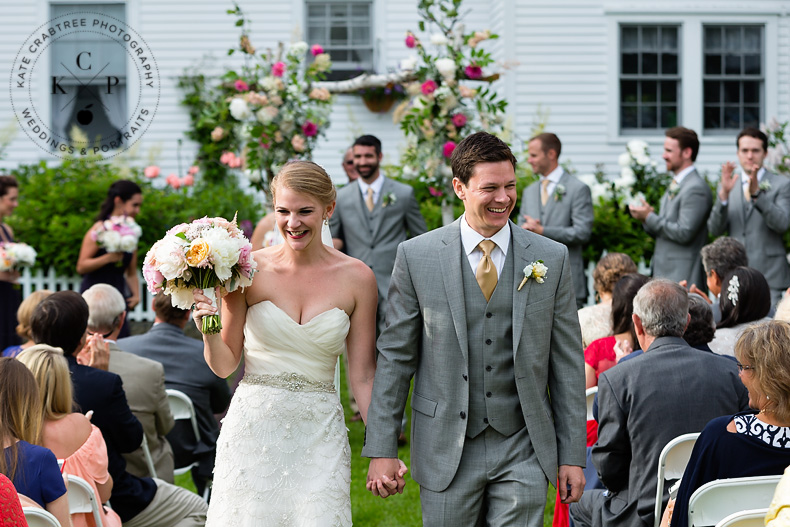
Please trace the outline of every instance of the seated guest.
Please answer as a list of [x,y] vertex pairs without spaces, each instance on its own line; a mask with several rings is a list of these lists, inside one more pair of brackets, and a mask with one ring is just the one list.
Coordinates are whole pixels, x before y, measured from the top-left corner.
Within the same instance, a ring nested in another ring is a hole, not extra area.
[[722,318],[717,327],[714,338],[710,343],[710,348],[717,354],[733,356],[736,340],[743,329],[752,323],[765,319],[771,308],[771,296],[770,289],[766,280],[760,272],[750,267],[738,267],[726,275],[722,283],[722,292],[720,296],[720,306]]
[[172,306],[170,296],[159,293],[152,302],[156,322],[147,334],[123,338],[118,341],[118,346],[127,352],[159,362],[164,366],[165,388],[179,390],[189,396],[195,408],[200,438],[200,444],[195,442],[192,428],[188,420],[178,421],[167,437],[173,449],[177,467],[185,466],[197,460],[200,465],[191,471],[199,494],[203,493],[205,483],[212,475],[219,426],[214,414],[219,414],[227,410],[231,396],[227,382],[214,374],[205,362],[202,342],[185,335],[183,331],[190,318],[191,312]]
[[31,372],[22,364],[11,358],[0,358],[0,438],[5,454],[0,456],[0,472],[12,480],[17,492],[26,496],[55,516],[63,527],[71,526],[65,483],[56,458],[50,450],[37,445],[40,437],[42,416],[38,388]]
[[585,349],[595,340],[612,335],[612,321],[611,316],[613,287],[622,276],[631,273],[637,273],[637,268],[630,256],[620,253],[608,253],[599,260],[593,272],[593,281],[598,303],[578,310],[578,316],[582,334],[582,344]]
[[[72,411],[73,402],[72,387],[68,365],[61,349],[39,344],[22,351],[17,357],[33,374],[38,386],[44,422],[40,444],[53,452],[58,459],[63,460],[62,470],[64,474],[73,474],[83,479],[91,486],[99,504],[107,502],[110,498],[113,482],[108,471],[107,449],[101,432],[86,415]],[[120,527],[122,522],[115,512],[105,507],[99,507],[104,527]],[[71,516],[73,527],[94,527],[93,513],[76,513]]]
[[199,527],[205,524],[207,505],[198,495],[158,479],[136,477],[126,471],[126,463],[121,454],[131,452],[139,448],[143,437],[143,428],[128,407],[120,376],[78,363],[76,356],[86,357],[80,360],[101,364],[107,362],[107,347],[96,337],[87,338],[88,310],[85,300],[75,291],[59,291],[42,301],[31,317],[31,332],[36,343],[43,343],[63,349],[72,377],[75,404],[84,412],[94,411],[91,421],[101,430],[107,447],[108,468],[113,481],[111,500],[112,508],[120,517],[125,527],[141,527],[155,525],[159,527]]
[[12,483],[4,474],[0,473],[0,527],[28,527],[20,501],[20,497]]
[[[571,505],[570,512],[576,526],[649,527],[653,525],[656,494],[656,469],[660,452],[669,441],[682,434],[701,431],[712,418],[748,409],[748,395],[738,375],[738,368],[734,362],[723,357],[691,348],[681,337],[688,323],[688,294],[679,284],[663,279],[654,279],[641,288],[633,301],[633,320],[636,335],[644,354],[636,359],[623,362],[601,374],[598,393],[599,419],[598,440],[592,449],[592,460],[607,491],[597,490],[586,491],[579,502]],[[667,488],[663,503],[669,497]]]
[[775,490],[773,498],[764,519],[765,521],[765,527],[786,527],[790,525],[790,467],[787,467]]
[[736,343],[735,352],[741,379],[748,391],[750,411],[716,418],[708,423],[696,442],[682,479],[671,520],[672,527],[688,527],[688,502],[694,491],[706,483],[718,479],[781,474],[790,463],[790,404],[790,322],[770,321],[745,328]]
[[[173,484],[174,474],[174,463],[172,450],[165,436],[175,426],[167,398],[163,365],[158,362],[125,352],[116,343],[126,316],[126,302],[120,292],[114,287],[107,284],[95,284],[81,294],[89,306],[88,333],[102,336],[109,349],[109,371],[117,374],[121,377],[129,406],[142,425],[156,472],[158,478]],[[145,477],[151,475],[141,448],[133,452],[124,455],[127,463],[127,471],[139,477]]]
[[627,349],[633,349],[633,345],[638,345],[634,334],[632,318],[633,306],[633,299],[641,287],[650,280],[642,274],[627,274],[618,280],[613,290],[611,304],[611,326],[615,335],[594,340],[584,352],[585,360],[585,368],[586,388],[597,386],[599,375],[616,364],[615,345],[619,343]]
[[16,332],[23,341],[23,344],[19,345],[11,346],[2,351],[2,356],[7,357],[15,357],[20,351],[33,345],[34,343],[30,334],[29,321],[31,315],[36,306],[45,298],[50,295],[53,291],[45,290],[38,290],[33,292],[21,302],[17,311],[17,318],[18,324],[16,327]]
[[706,276],[706,283],[709,291],[715,298],[711,301],[707,294],[692,285],[690,292],[699,294],[711,304],[715,324],[721,320],[720,295],[722,288],[722,282],[726,275],[736,268],[748,266],[748,258],[745,247],[741,242],[734,238],[724,236],[718,238],[708,245],[703,246],[700,252]]

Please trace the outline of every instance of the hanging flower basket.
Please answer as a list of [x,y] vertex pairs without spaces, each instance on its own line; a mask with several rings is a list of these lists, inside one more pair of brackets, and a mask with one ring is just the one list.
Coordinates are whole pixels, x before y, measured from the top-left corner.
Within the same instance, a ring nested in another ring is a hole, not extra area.
[[389,83],[384,86],[361,89],[359,93],[366,107],[373,113],[387,113],[397,101],[405,98],[405,92],[403,88],[400,84],[393,83]]

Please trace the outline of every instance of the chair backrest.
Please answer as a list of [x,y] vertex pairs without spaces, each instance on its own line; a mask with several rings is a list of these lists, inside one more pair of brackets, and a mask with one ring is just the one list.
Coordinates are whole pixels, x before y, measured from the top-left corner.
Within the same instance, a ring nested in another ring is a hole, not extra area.
[[184,393],[178,390],[172,389],[167,389],[166,391],[171,412],[175,420],[189,419],[191,422],[194,434],[197,442],[201,441],[194,406],[190,398]]
[[769,506],[781,476],[775,475],[714,480],[703,485],[694,492],[689,501],[689,527],[714,526],[729,515],[740,511],[764,508]]
[[598,391],[598,387],[596,386],[588,389],[586,391],[587,421],[594,420],[593,411],[593,407],[595,396]]
[[150,473],[150,477],[154,478],[158,477],[155,468],[145,434],[143,434],[141,446],[144,456],[145,461]]
[[665,445],[660,454],[658,463],[656,500],[654,513],[655,513],[654,526],[658,527],[662,516],[663,494],[665,480],[676,480],[681,478],[684,472],[699,433],[691,433],[678,436]]
[[763,527],[766,514],[767,514],[768,510],[767,508],[747,510],[734,513],[728,516],[715,525],[717,527]]
[[103,527],[98,501],[91,486],[83,479],[73,474],[68,474],[68,480],[69,484],[68,489],[68,496],[69,510],[70,514],[81,513],[92,513],[95,521],[96,527]]
[[23,507],[23,512],[29,527],[61,527],[61,525],[54,515],[43,509],[32,507]]

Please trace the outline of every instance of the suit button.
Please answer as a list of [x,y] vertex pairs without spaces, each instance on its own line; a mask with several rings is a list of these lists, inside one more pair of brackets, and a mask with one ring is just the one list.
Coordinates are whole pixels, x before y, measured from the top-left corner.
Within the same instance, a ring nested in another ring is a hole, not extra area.
[[487,318],[490,318],[494,315],[490,312],[487,312],[486,315]]
[[488,391],[490,392],[486,392],[486,397],[490,398],[491,396],[492,398],[492,392]]
[[489,365],[485,368],[488,372],[492,371],[493,368]]
[[466,413],[462,411],[460,413],[460,417],[461,419],[465,419],[466,417]]
[[467,374],[463,374],[462,376],[465,381],[469,380],[468,379],[468,378]]
[[486,339],[485,343],[488,345],[491,345],[492,344],[492,340],[490,339]]
[[488,418],[484,418],[483,420],[485,424],[488,424],[489,422]]

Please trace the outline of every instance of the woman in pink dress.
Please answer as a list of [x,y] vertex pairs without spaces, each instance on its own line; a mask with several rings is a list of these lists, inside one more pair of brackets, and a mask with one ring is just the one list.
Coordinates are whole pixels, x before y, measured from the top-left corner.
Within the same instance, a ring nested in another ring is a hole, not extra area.
[[[99,429],[90,423],[89,417],[79,413],[72,413],[72,387],[68,365],[61,349],[45,345],[34,345],[20,353],[16,358],[31,370],[38,384],[44,420],[41,445],[51,450],[59,460],[63,460],[63,473],[76,475],[83,479],[92,487],[98,503],[104,503],[109,500],[113,483],[108,470],[108,460],[105,442]],[[104,527],[121,527],[121,520],[115,512],[102,506],[101,513]],[[80,513],[71,515],[73,527],[95,527],[93,514]]]

